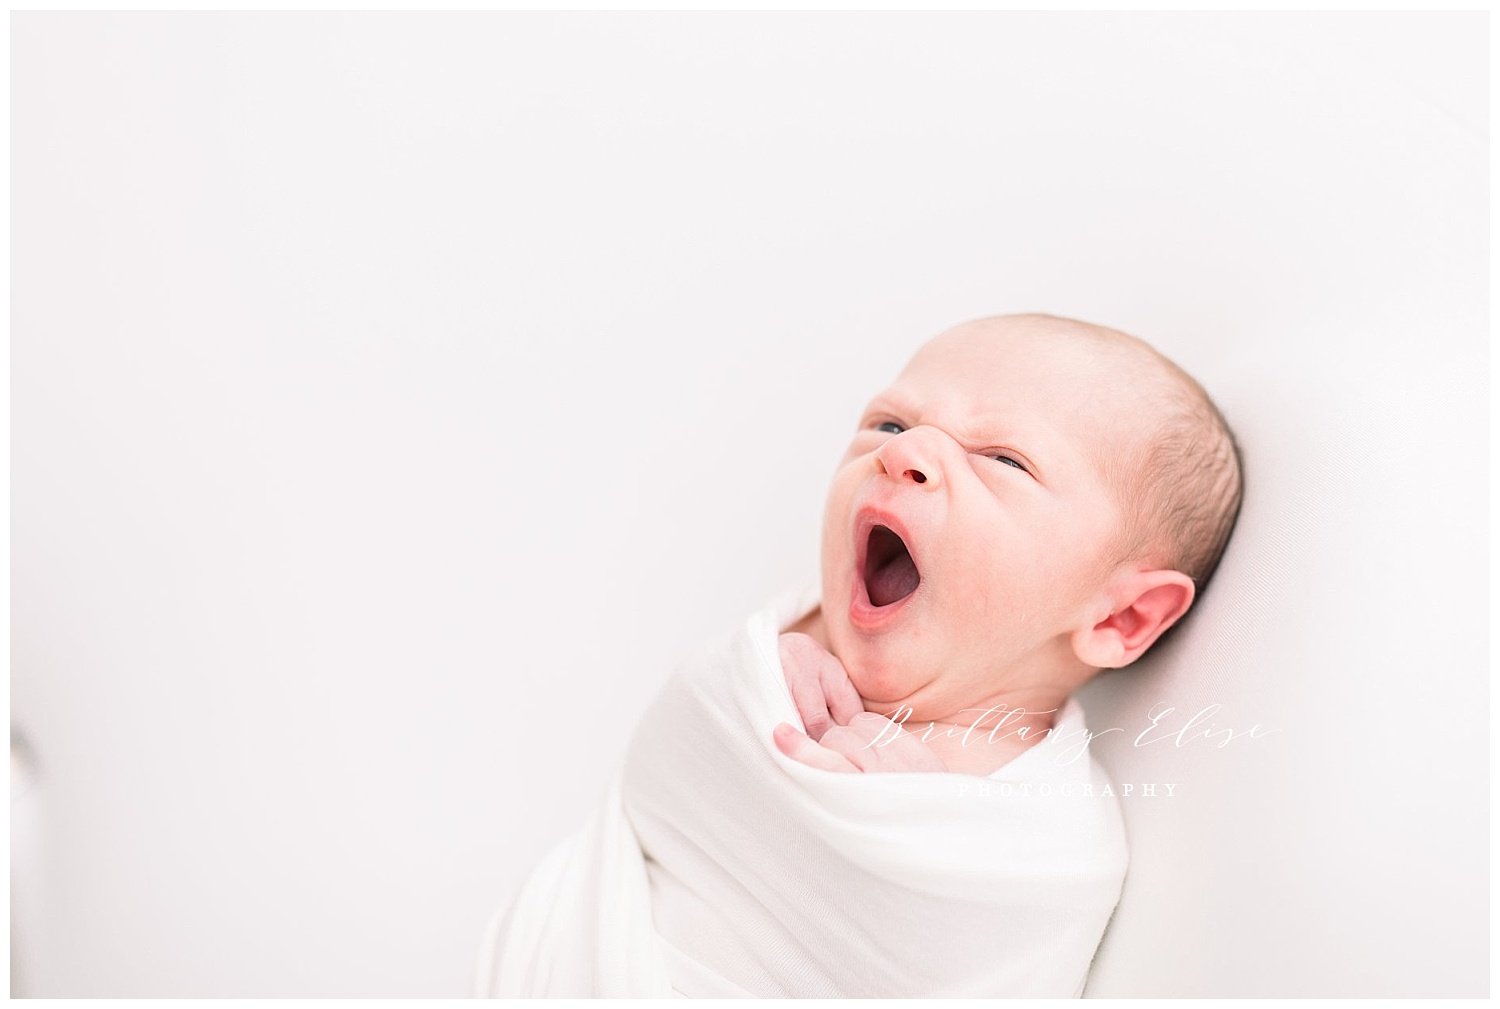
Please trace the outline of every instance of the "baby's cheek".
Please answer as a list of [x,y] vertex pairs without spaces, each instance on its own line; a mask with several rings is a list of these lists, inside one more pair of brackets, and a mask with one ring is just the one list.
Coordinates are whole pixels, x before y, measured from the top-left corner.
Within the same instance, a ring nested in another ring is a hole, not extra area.
[[941,596],[954,608],[957,614],[974,621],[981,621],[1013,608],[1020,589],[1013,563],[1000,555],[977,552],[967,556],[954,566],[948,579],[939,587]]

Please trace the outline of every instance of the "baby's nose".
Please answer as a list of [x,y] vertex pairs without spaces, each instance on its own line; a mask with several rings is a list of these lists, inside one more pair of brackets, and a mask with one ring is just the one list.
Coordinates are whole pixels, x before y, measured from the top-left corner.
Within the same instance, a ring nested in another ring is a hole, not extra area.
[[886,442],[876,454],[877,462],[886,474],[924,486],[928,489],[935,489],[940,483],[941,471],[932,437],[936,432],[919,428],[913,428],[894,437]]

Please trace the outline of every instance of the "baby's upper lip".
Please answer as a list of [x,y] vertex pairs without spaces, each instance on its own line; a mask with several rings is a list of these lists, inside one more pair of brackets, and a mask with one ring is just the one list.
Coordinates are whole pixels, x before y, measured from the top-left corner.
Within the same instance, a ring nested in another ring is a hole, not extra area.
[[871,502],[860,507],[855,514],[854,530],[855,540],[855,572],[857,577],[862,577],[867,573],[865,569],[871,531],[877,526],[884,526],[901,538],[918,571],[922,570],[921,560],[908,527],[896,513],[887,505]]

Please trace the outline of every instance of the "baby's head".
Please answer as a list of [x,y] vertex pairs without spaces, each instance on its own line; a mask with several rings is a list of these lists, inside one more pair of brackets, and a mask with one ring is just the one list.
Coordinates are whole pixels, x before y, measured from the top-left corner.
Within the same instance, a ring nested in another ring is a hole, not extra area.
[[826,505],[822,542],[823,631],[866,701],[911,704],[914,719],[964,720],[964,710],[989,698],[1064,696],[1099,670],[1129,665],[1184,615],[1216,567],[1238,512],[1241,482],[1238,455],[1229,427],[1198,383],[1144,342],[1111,329],[1041,314],[982,319],[956,327],[923,346],[889,388],[873,399],[834,478]]

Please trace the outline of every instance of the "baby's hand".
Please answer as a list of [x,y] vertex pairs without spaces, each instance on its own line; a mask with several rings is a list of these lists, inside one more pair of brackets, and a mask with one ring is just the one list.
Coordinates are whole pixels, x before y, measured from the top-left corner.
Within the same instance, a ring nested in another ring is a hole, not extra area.
[[856,715],[864,711],[863,702],[841,662],[809,635],[800,633],[785,633],[779,637],[779,650],[786,681],[809,738],[819,740],[830,727],[847,723]]
[[929,746],[882,715],[864,710],[863,702],[839,660],[806,634],[791,633],[780,636],[779,647],[787,683],[808,734],[804,734],[788,723],[779,723],[772,736],[782,753],[802,763],[827,770],[849,772],[900,771],[947,771],[946,766]]

